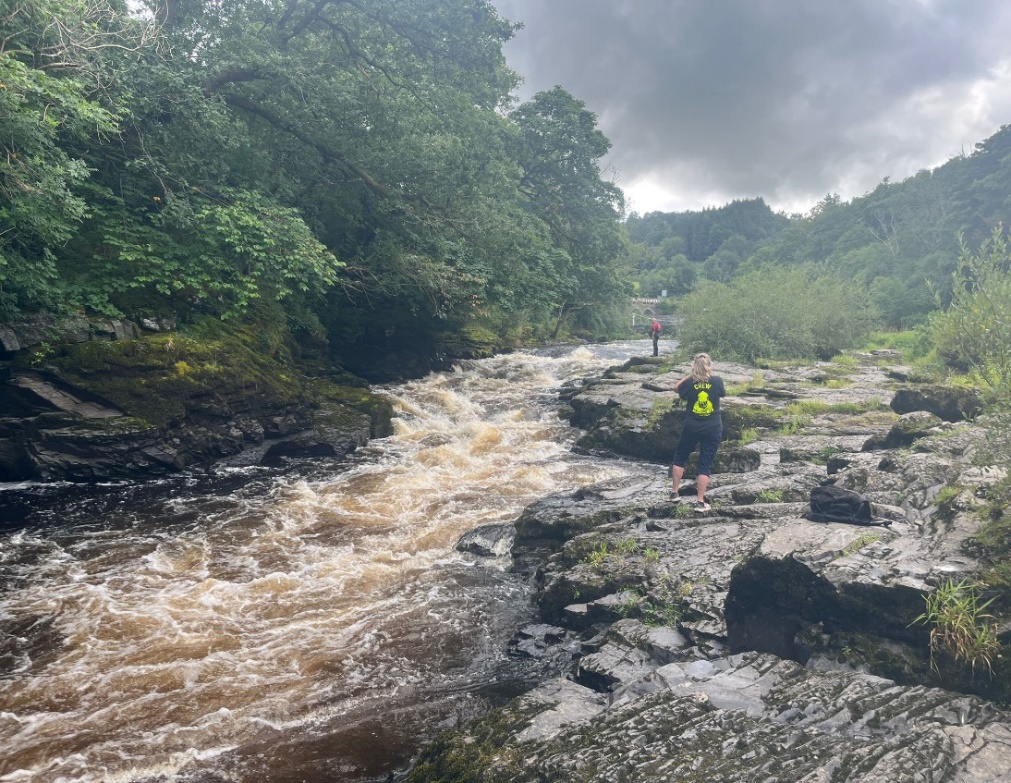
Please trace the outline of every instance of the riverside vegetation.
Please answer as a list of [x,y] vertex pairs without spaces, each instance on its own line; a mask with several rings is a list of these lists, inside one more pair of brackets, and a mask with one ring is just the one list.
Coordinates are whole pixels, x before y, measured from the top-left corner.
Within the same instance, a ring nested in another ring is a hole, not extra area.
[[[615,303],[626,301],[622,192],[602,175],[598,163],[611,146],[582,102],[559,87],[520,103],[512,96],[519,77],[505,65],[502,46],[517,29],[486,2],[291,2],[232,0],[212,4],[167,0],[13,0],[0,8],[0,326],[48,315],[45,342],[58,349],[65,319],[82,316],[138,324],[174,322],[193,340],[211,338],[216,323],[238,324],[264,338],[259,350],[295,371],[286,354],[323,358],[369,379],[410,378],[454,357],[482,356],[527,342],[576,334],[603,336],[615,333]],[[0,328],[0,359],[27,346]]]
[[88,480],[155,475],[249,450],[276,457],[345,452],[389,429],[389,407],[367,393],[366,382],[418,377],[460,358],[480,357],[543,340],[616,335],[629,290],[624,271],[623,193],[599,171],[610,144],[583,103],[559,87],[520,103],[512,96],[519,77],[506,66],[501,47],[517,29],[486,2],[289,2],[233,0],[211,4],[178,0],[12,0],[0,12],[0,481],[27,478]]
[[[599,167],[611,144],[582,102],[559,87],[517,102],[518,76],[506,66],[502,48],[518,28],[485,0],[411,3],[232,0],[211,4],[166,0],[12,0],[0,12],[0,325],[46,316],[43,338],[24,344],[11,329],[0,328],[0,361],[21,350],[60,349],[63,321],[80,317],[143,324],[173,323],[199,340],[221,322],[236,323],[265,338],[261,350],[295,372],[304,353],[374,381],[416,376],[458,357],[481,356],[537,341],[616,336],[625,330],[628,293],[674,295],[665,305],[690,316],[711,301],[731,306],[754,327],[738,345],[752,359],[790,359],[855,347],[877,318],[890,328],[915,326],[952,299],[959,236],[975,248],[1001,219],[1011,191],[1007,127],[944,165],[901,182],[885,182],[849,204],[830,194],[807,215],[776,215],[758,198],[700,212],[625,216],[623,192]],[[765,303],[809,301],[775,340],[768,340],[768,315],[746,293],[763,286]],[[804,323],[824,307],[835,317]]]

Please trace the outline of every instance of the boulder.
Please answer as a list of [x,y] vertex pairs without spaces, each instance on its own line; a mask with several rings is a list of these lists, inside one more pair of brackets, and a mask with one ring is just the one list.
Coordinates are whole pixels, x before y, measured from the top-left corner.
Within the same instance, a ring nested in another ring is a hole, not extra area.
[[463,535],[459,540],[456,546],[457,551],[467,552],[484,557],[501,557],[510,553],[516,534],[515,526],[511,524],[488,524],[479,527]]
[[464,780],[510,783],[702,780],[738,783],[757,781],[832,781],[836,783],[913,783],[926,780],[965,783],[990,783],[1011,778],[1011,717],[980,700],[937,689],[901,686],[887,679],[851,671],[814,671],[769,655],[750,653],[715,661],[674,662],[645,673],[641,680],[613,691],[607,701],[591,689],[563,679],[547,682],[477,723],[448,734],[422,754],[406,783]]
[[972,389],[935,385],[920,385],[907,387],[897,390],[890,403],[890,408],[901,415],[916,411],[927,411],[945,421],[957,423],[973,419],[982,411],[982,404],[976,391]]
[[[408,782],[466,778],[485,781],[749,780],[990,782],[1011,776],[1004,748],[1011,739],[1011,717],[969,693],[1009,702],[1011,675],[1002,659],[994,659],[992,678],[966,667],[939,663],[947,691],[930,686],[942,681],[929,656],[929,628],[917,620],[930,593],[945,580],[977,579],[982,567],[971,545],[981,523],[974,507],[1005,472],[1001,467],[973,465],[982,428],[967,422],[955,425],[926,410],[895,415],[875,402],[890,382],[876,355],[850,375],[851,383],[800,387],[816,400],[839,405],[799,427],[752,427],[746,472],[716,472],[707,495],[713,509],[702,514],[671,498],[665,469],[544,499],[525,509],[513,554],[541,547],[550,552],[535,573],[541,615],[583,641],[572,682],[550,682],[478,723],[449,734],[422,755]],[[604,452],[648,441],[647,419],[659,424],[663,409],[645,394],[663,395],[666,381],[632,383],[618,371],[586,395],[597,396],[599,419],[587,416],[589,438]],[[810,522],[804,518],[811,488],[829,480],[867,495],[889,528]],[[781,387],[805,376],[793,370],[770,370],[766,381]],[[730,409],[797,416],[774,401]],[[957,499],[937,500],[945,487],[958,487]],[[588,411],[580,391],[572,394],[573,407]]]
[[882,436],[878,435],[868,438],[863,447],[863,451],[872,451],[899,448],[910,446],[914,441],[932,434],[943,421],[935,414],[925,411],[914,411],[902,415],[886,434]]

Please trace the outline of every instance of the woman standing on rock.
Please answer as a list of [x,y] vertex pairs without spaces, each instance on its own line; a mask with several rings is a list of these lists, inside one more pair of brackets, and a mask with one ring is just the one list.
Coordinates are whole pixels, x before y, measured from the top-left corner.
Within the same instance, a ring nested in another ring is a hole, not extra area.
[[700,449],[697,484],[697,499],[691,504],[696,511],[708,511],[712,507],[704,500],[715,456],[722,438],[722,422],[719,406],[719,400],[727,394],[721,378],[712,374],[711,357],[705,353],[698,353],[692,361],[691,374],[677,382],[675,388],[680,398],[686,401],[687,409],[682,431],[675,453],[672,470],[673,482],[672,499],[680,500],[678,492],[687,461],[697,445]]

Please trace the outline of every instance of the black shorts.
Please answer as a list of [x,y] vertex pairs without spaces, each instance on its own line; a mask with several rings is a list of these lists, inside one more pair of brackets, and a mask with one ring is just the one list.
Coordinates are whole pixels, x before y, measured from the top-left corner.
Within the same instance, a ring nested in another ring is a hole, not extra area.
[[689,457],[696,447],[700,446],[700,453],[698,469],[698,475],[711,475],[715,456],[722,439],[722,427],[713,427],[709,426],[697,428],[687,424],[680,437],[672,464],[684,468]]

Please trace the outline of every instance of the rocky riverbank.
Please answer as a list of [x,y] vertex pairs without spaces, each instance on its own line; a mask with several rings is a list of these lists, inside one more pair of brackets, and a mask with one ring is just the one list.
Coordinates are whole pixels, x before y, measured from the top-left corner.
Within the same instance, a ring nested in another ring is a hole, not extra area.
[[292,457],[344,456],[371,439],[392,433],[390,402],[369,390],[367,383],[319,357],[299,355],[283,339],[216,321],[193,325],[183,333],[169,320],[147,319],[142,325],[127,321],[100,322],[79,318],[59,321],[40,319],[0,328],[0,481],[35,480],[103,481],[113,479],[145,479],[235,455],[248,462],[269,463]]
[[[643,477],[546,499],[528,508],[511,530],[479,531],[460,544],[490,557],[505,550],[502,537],[511,538],[514,568],[534,568],[542,624],[521,630],[512,644],[515,655],[571,659],[569,676],[549,682],[478,722],[446,734],[427,749],[406,779],[422,781],[996,781],[1011,778],[1011,715],[992,706],[1009,700],[1007,662],[997,659],[992,673],[929,657],[929,629],[917,621],[926,596],[947,580],[973,579],[981,568],[965,546],[979,529],[976,509],[1003,469],[972,464],[983,431],[967,419],[979,411],[974,394],[907,382],[910,372],[889,355],[867,355],[858,362],[765,370],[718,364],[732,395],[724,404],[727,442],[709,494],[714,509],[703,516],[668,498],[666,470],[682,419],[670,387],[685,371],[643,359],[567,391],[569,417],[586,431],[580,449],[643,460]],[[811,488],[829,482],[859,491],[872,501],[877,524],[870,527],[805,520]]]

